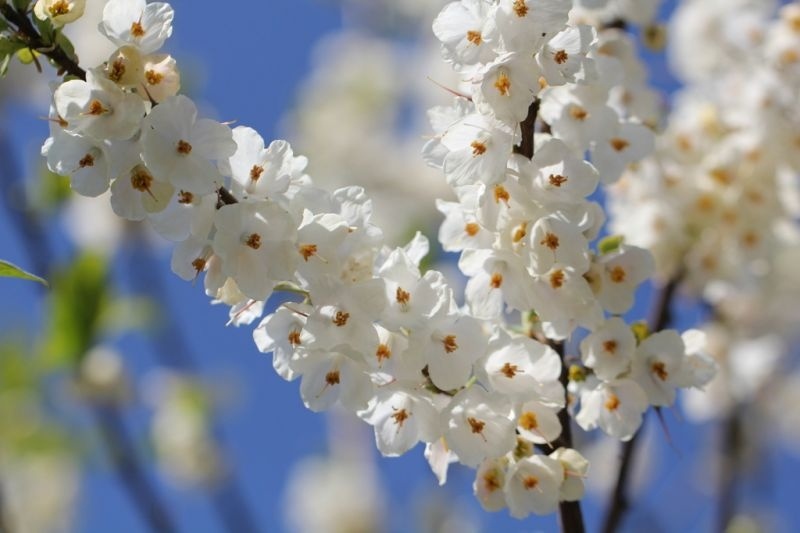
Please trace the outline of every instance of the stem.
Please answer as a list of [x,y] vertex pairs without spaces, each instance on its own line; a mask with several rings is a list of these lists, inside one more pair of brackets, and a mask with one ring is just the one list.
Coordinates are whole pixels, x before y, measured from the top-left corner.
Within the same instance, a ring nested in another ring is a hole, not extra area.
[[[641,426],[631,439],[623,444],[619,469],[611,501],[609,503],[602,531],[606,533],[612,533],[618,530],[626,513],[630,507],[630,502],[627,495],[631,469],[642,429]],[[662,331],[672,320],[670,305],[682,276],[679,274],[662,287],[657,296],[648,323],[652,332]]]
[[[561,501],[559,504],[559,519],[561,531],[565,533],[583,533],[585,530],[581,507],[579,501]],[[566,406],[558,412],[558,418],[562,428],[562,434],[551,444],[556,449],[561,447],[568,448],[572,448],[573,442],[572,443],[571,420]],[[561,369],[561,374],[559,379],[566,393],[569,380],[568,366],[565,361],[565,350],[564,341],[550,343],[551,347],[557,352],[562,362]]]
[[86,71],[79,66],[66,52],[63,48],[55,43],[46,42],[25,13],[21,13],[16,10],[9,3],[0,4],[0,12],[5,18],[17,28],[17,32],[30,48],[44,55],[54,62],[59,68],[59,73],[64,72],[81,79],[85,80],[86,76]]
[[[175,320],[175,313],[170,309],[171,303],[165,296],[169,293],[160,274],[160,266],[139,226],[134,226],[133,254],[130,258],[131,276],[132,285],[136,290],[146,294],[164,311],[158,330],[150,339],[157,357],[164,366],[190,374],[197,374],[197,365],[183,329]],[[226,468],[216,486],[209,489],[209,495],[221,521],[231,533],[253,533],[259,531],[258,523],[244,496],[241,484],[232,468]],[[220,450],[225,448],[225,438],[221,426],[216,420],[212,419],[212,431],[220,445]]]
[[108,405],[95,405],[92,410],[102,434],[107,450],[116,469],[122,483],[148,523],[152,531],[162,533],[174,532],[176,529],[164,505],[156,496],[156,492],[147,479],[144,468],[138,460],[136,452],[122,420],[121,414],[116,407]]
[[514,153],[520,154],[530,159],[534,156],[534,139],[535,125],[537,118],[541,100],[537,97],[529,106],[528,113],[524,121],[520,123],[521,133],[521,140],[519,145],[514,146]]
[[736,488],[741,468],[744,434],[742,426],[742,414],[740,406],[734,406],[723,423],[720,445],[721,449],[719,483],[719,495],[717,521],[717,531],[726,531],[735,513],[737,505],[737,499]]

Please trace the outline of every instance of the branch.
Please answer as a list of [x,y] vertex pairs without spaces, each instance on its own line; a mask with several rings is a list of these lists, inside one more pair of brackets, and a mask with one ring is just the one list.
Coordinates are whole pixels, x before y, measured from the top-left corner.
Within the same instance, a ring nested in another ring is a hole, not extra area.
[[144,468],[138,460],[136,452],[122,420],[121,414],[116,407],[109,405],[93,405],[92,410],[101,431],[106,448],[122,483],[125,487],[154,532],[163,533],[168,533],[176,531],[174,524],[161,501],[156,497],[156,493],[145,475]]
[[721,450],[719,481],[719,496],[717,514],[717,531],[726,531],[735,513],[737,505],[737,499],[736,488],[742,465],[742,452],[745,437],[742,425],[743,410],[740,405],[734,405],[723,423],[720,446]]
[[47,42],[35,27],[27,15],[16,10],[9,3],[2,3],[0,7],[0,13],[11,23],[16,26],[18,35],[25,41],[28,47],[46,56],[59,67],[59,75],[63,72],[84,80],[86,79],[86,71],[77,64],[61,46],[56,43]]
[[[624,444],[617,477],[611,501],[609,503],[602,531],[606,533],[614,533],[620,526],[625,514],[630,509],[630,503],[627,495],[632,465],[642,428],[641,426],[631,439]],[[661,289],[658,293],[648,323],[652,332],[661,331],[671,323],[671,303],[682,276],[678,274],[665,285]]]
[[520,123],[521,135],[521,140],[519,145],[515,145],[513,149],[514,153],[520,154],[530,159],[534,156],[534,138],[535,126],[541,101],[538,97],[529,105],[528,113],[524,121]]
[[[567,533],[583,533],[585,529],[580,502],[576,501],[571,502],[562,500],[559,504],[559,520],[562,532]],[[566,406],[558,412],[558,418],[562,428],[561,434],[552,445],[556,449],[560,447],[572,448],[571,418]],[[552,342],[550,344],[558,354],[562,362],[560,380],[566,394],[569,378],[568,366],[565,361],[565,352],[564,341]]]

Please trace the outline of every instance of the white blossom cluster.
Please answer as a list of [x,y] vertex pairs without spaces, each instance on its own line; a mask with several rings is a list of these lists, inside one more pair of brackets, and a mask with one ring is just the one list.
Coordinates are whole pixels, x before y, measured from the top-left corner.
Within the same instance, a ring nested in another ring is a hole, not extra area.
[[723,369],[706,394],[689,395],[689,414],[701,418],[724,416],[739,404],[764,401],[775,404],[775,397],[762,392],[795,377],[786,371],[785,353],[796,337],[799,316],[796,305],[800,284],[796,263],[800,253],[800,190],[797,177],[800,172],[800,114],[797,104],[800,91],[800,2],[791,2],[778,9],[775,2],[744,0],[731,1],[682,1],[670,26],[670,60],[687,85],[679,94],[654,154],[627,172],[610,193],[611,226],[628,241],[652,250],[659,275],[667,277],[682,273],[692,291],[714,308],[713,324],[708,327],[710,350]]
[[[568,25],[570,0],[462,0],[446,5],[433,24],[446,58],[469,83],[470,93],[430,112],[436,135],[424,148],[427,161],[442,168],[459,201],[438,203],[446,218],[439,234],[444,249],[461,252],[460,267],[469,278],[463,307],[440,272],[419,269],[429,243],[419,234],[403,248],[386,248],[380,229],[371,223],[372,205],[362,188],[346,187],[331,192],[315,187],[304,171],[306,164],[284,140],[266,144],[256,131],[199,117],[194,102],[178,93],[180,76],[173,58],[157,52],[172,31],[173,9],[167,4],[142,0],[110,0],[98,30],[119,47],[105,63],[54,88],[50,136],[42,150],[52,171],[71,176],[76,192],[95,197],[110,189],[112,207],[119,216],[132,220],[148,219],[159,233],[175,243],[172,270],[188,281],[203,273],[207,295],[230,306],[232,324],[255,322],[275,290],[299,293],[303,301],[286,301],[260,322],[253,335],[259,351],[272,353],[275,370],[286,380],[299,380],[303,403],[316,412],[340,405],[374,426],[377,446],[384,455],[401,455],[422,441],[433,469],[442,481],[452,460],[478,469],[475,491],[486,509],[508,508],[515,517],[554,512],[559,502],[580,499],[588,463],[576,450],[557,446],[562,429],[558,414],[569,407],[582,429],[600,428],[618,439],[631,439],[649,405],[672,405],[677,387],[702,386],[713,372],[695,332],[660,331],[637,337],[619,315],[631,309],[635,288],[653,272],[652,258],[646,251],[614,240],[598,253],[589,249],[605,218],[601,206],[587,199],[599,184],[615,182],[627,165],[649,154],[653,133],[634,112],[614,107],[612,89],[636,84],[625,61],[633,61],[622,36],[600,39],[592,26]],[[553,348],[556,342],[571,339],[578,329],[586,330],[568,401],[563,379],[566,363]],[[520,125],[534,106],[553,134],[536,133],[532,160],[514,148],[522,139]],[[506,322],[514,310],[526,316],[522,328]]]

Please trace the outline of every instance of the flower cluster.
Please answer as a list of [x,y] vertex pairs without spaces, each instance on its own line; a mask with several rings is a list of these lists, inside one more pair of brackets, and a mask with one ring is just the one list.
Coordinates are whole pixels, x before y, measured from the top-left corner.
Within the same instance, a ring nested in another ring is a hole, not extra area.
[[[103,64],[54,88],[50,136],[42,150],[52,171],[70,175],[76,192],[95,197],[110,189],[113,211],[128,220],[148,219],[159,233],[175,243],[172,270],[189,281],[203,273],[207,295],[230,306],[232,324],[256,322],[273,292],[289,291],[302,298],[284,302],[261,320],[253,335],[259,351],[272,353],[275,370],[286,380],[299,380],[303,403],[315,412],[341,405],[374,427],[377,446],[384,455],[401,455],[423,441],[433,470],[444,480],[448,463],[455,460],[478,469],[475,491],[486,509],[508,508],[515,517],[553,512],[560,502],[580,499],[588,463],[561,435],[570,408],[583,429],[600,428],[623,441],[634,434],[648,405],[671,405],[678,387],[701,386],[713,371],[692,333],[682,338],[675,330],[638,335],[618,316],[631,308],[635,289],[654,270],[649,253],[611,238],[595,252],[589,247],[604,222],[603,209],[589,198],[599,183],[615,182],[627,165],[649,154],[653,133],[635,111],[637,75],[631,75],[623,37],[598,38],[594,27],[568,24],[569,0],[462,0],[446,5],[433,24],[446,58],[465,80],[466,91],[452,105],[430,111],[436,135],[424,148],[427,161],[442,168],[459,201],[438,203],[445,217],[439,236],[445,250],[461,252],[459,266],[469,278],[462,307],[441,272],[419,268],[429,243],[419,234],[404,247],[385,247],[381,230],[371,222],[372,204],[361,187],[345,187],[332,192],[316,187],[305,172],[306,162],[284,141],[265,142],[255,130],[200,118],[192,100],[177,93],[180,79],[174,59],[157,51],[171,33],[173,11],[168,4],[112,0],[105,7],[99,31],[120,48]],[[568,358],[556,351],[580,329],[590,332],[580,345],[580,361],[567,373]],[[531,135],[538,115],[552,133]],[[516,310],[524,318],[521,327],[509,323]]]
[[795,304],[800,286],[795,267],[800,247],[798,188],[800,124],[796,101],[800,88],[800,3],[791,2],[776,12],[773,3],[740,0],[733,11],[729,2],[684,2],[675,13],[671,27],[670,58],[687,85],[675,98],[675,104],[654,154],[629,171],[610,192],[611,226],[628,241],[652,250],[659,275],[669,277],[682,273],[687,287],[714,309],[713,324],[708,327],[712,352],[725,369],[707,395],[691,395],[690,412],[702,417],[725,414],[738,404],[756,400],[769,382],[783,371],[781,354],[786,351],[778,335],[795,336],[798,317]]

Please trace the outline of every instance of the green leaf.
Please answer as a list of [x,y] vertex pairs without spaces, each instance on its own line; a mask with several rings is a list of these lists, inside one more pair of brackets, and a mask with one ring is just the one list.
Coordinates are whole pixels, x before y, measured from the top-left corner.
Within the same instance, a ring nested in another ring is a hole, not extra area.
[[0,40],[0,77],[5,76],[11,59],[17,51],[25,47],[25,44],[15,38],[9,37],[2,37]]
[[45,338],[44,353],[49,364],[75,366],[79,364],[87,352],[97,341],[102,334],[103,316],[109,304],[110,297],[107,289],[108,267],[107,260],[100,256],[87,253],[77,258],[68,269],[53,278],[50,316]]
[[624,236],[620,235],[612,235],[604,238],[598,243],[598,250],[601,255],[612,253],[618,250],[621,245],[622,245],[624,240]]
[[13,0],[13,4],[17,11],[22,12],[26,12],[30,6],[31,0]]
[[10,277],[36,281],[48,287],[48,283],[45,279],[25,271],[19,267],[9,262],[0,259],[0,277]]

